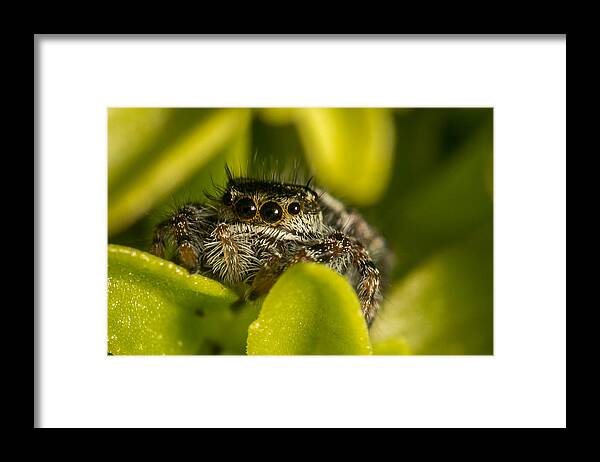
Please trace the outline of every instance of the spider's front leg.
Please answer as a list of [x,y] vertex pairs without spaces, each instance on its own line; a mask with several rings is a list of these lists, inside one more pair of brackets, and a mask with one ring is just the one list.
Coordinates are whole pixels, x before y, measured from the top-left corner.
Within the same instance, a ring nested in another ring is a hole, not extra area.
[[212,211],[200,205],[185,205],[169,218],[157,225],[154,236],[151,249],[151,253],[160,257],[164,257],[166,248],[170,245],[174,245],[176,250],[176,261],[192,273],[198,269],[201,250],[201,243],[200,238],[210,222],[209,217]]
[[294,258],[295,261],[314,261],[323,263],[342,274],[346,274],[350,268],[354,269],[358,276],[358,282],[356,288],[362,311],[368,326],[370,327],[378,311],[382,296],[380,290],[380,273],[362,244],[358,240],[336,231],[323,240],[300,250]]
[[359,277],[356,289],[362,312],[369,327],[372,323],[378,310],[382,296],[380,290],[380,276],[379,271],[371,259],[368,253],[360,242],[339,232],[335,232],[320,241],[308,244],[297,249],[293,252],[281,257],[275,257],[262,268],[256,275],[247,297],[253,299],[267,292],[284,270],[293,264],[304,261],[318,262],[323,263],[342,274],[346,274],[349,268],[353,268]]

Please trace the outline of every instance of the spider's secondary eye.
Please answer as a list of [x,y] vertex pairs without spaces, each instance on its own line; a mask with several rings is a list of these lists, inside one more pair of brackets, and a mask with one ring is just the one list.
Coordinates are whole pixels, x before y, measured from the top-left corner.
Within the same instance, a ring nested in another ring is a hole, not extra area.
[[222,201],[224,205],[229,206],[232,204],[232,197],[231,192],[227,191],[223,196]]
[[299,213],[301,209],[301,207],[299,203],[297,202],[293,202],[289,204],[287,210],[291,215],[295,215]]
[[264,221],[269,223],[273,223],[278,221],[283,217],[283,211],[280,205],[275,202],[269,201],[262,205],[260,210],[260,214]]
[[238,200],[235,205],[235,209],[239,217],[244,219],[248,219],[253,218],[256,214],[257,208],[252,199],[248,198],[249,197],[245,197]]

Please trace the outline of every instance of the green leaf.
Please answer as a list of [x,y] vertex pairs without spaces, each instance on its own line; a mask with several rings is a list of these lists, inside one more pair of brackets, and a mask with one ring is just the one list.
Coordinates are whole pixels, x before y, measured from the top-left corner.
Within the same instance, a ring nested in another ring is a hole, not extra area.
[[345,354],[364,355],[371,354],[371,348],[368,332],[356,294],[345,278],[325,266],[314,263],[302,263],[293,266],[282,275],[270,291],[263,303],[259,318],[249,327],[247,353],[255,355],[340,355]]
[[258,315],[258,305],[245,305],[240,309],[232,310],[230,305],[239,298],[233,292],[218,282],[199,275],[191,275],[184,269],[172,263],[138,250],[116,245],[108,245],[108,351],[115,355],[212,354],[216,353],[231,354],[244,354],[248,326]]
[[387,302],[371,327],[371,338],[374,345],[394,339],[405,340],[413,354],[430,355],[493,355],[493,250],[492,227],[489,223],[464,241],[440,253],[408,274],[388,293]]
[[389,182],[393,159],[394,131],[391,111],[379,108],[300,108],[295,111],[295,120],[304,146],[308,161],[320,183],[331,192],[356,205],[370,205],[377,201],[383,194]]

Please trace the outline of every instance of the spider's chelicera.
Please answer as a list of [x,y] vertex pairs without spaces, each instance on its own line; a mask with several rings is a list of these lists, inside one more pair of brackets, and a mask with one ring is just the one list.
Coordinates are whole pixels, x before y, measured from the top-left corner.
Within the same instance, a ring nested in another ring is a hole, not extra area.
[[329,194],[308,185],[235,177],[227,169],[228,183],[219,196],[209,196],[208,203],[191,203],[179,208],[174,214],[157,226],[151,252],[164,258],[167,248],[175,249],[172,259],[193,273],[199,273],[219,280],[240,292],[245,299],[252,300],[266,294],[284,270],[294,263],[306,261],[323,263],[346,277],[356,290],[366,322],[370,326],[377,313],[381,300],[382,277],[390,268],[392,257],[382,237],[354,210],[348,208]]

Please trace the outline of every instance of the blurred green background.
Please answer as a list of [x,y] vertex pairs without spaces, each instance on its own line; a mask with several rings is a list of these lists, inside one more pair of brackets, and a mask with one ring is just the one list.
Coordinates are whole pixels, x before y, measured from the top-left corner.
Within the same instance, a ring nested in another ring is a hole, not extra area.
[[[364,108],[325,109],[321,108],[198,109],[112,108],[108,109],[108,242],[148,251],[154,226],[178,206],[190,200],[202,200],[204,191],[212,191],[212,183],[222,184],[225,178],[224,165],[251,175],[298,170],[314,177],[316,184],[358,209],[386,238],[398,261],[385,294],[384,305],[369,334],[375,354],[493,354],[493,110],[489,108],[433,108],[411,109]],[[247,324],[258,314],[255,307],[243,320]],[[211,353],[238,351],[217,345]],[[244,336],[246,331],[238,326],[231,335]],[[242,337],[226,344],[243,345]]]

